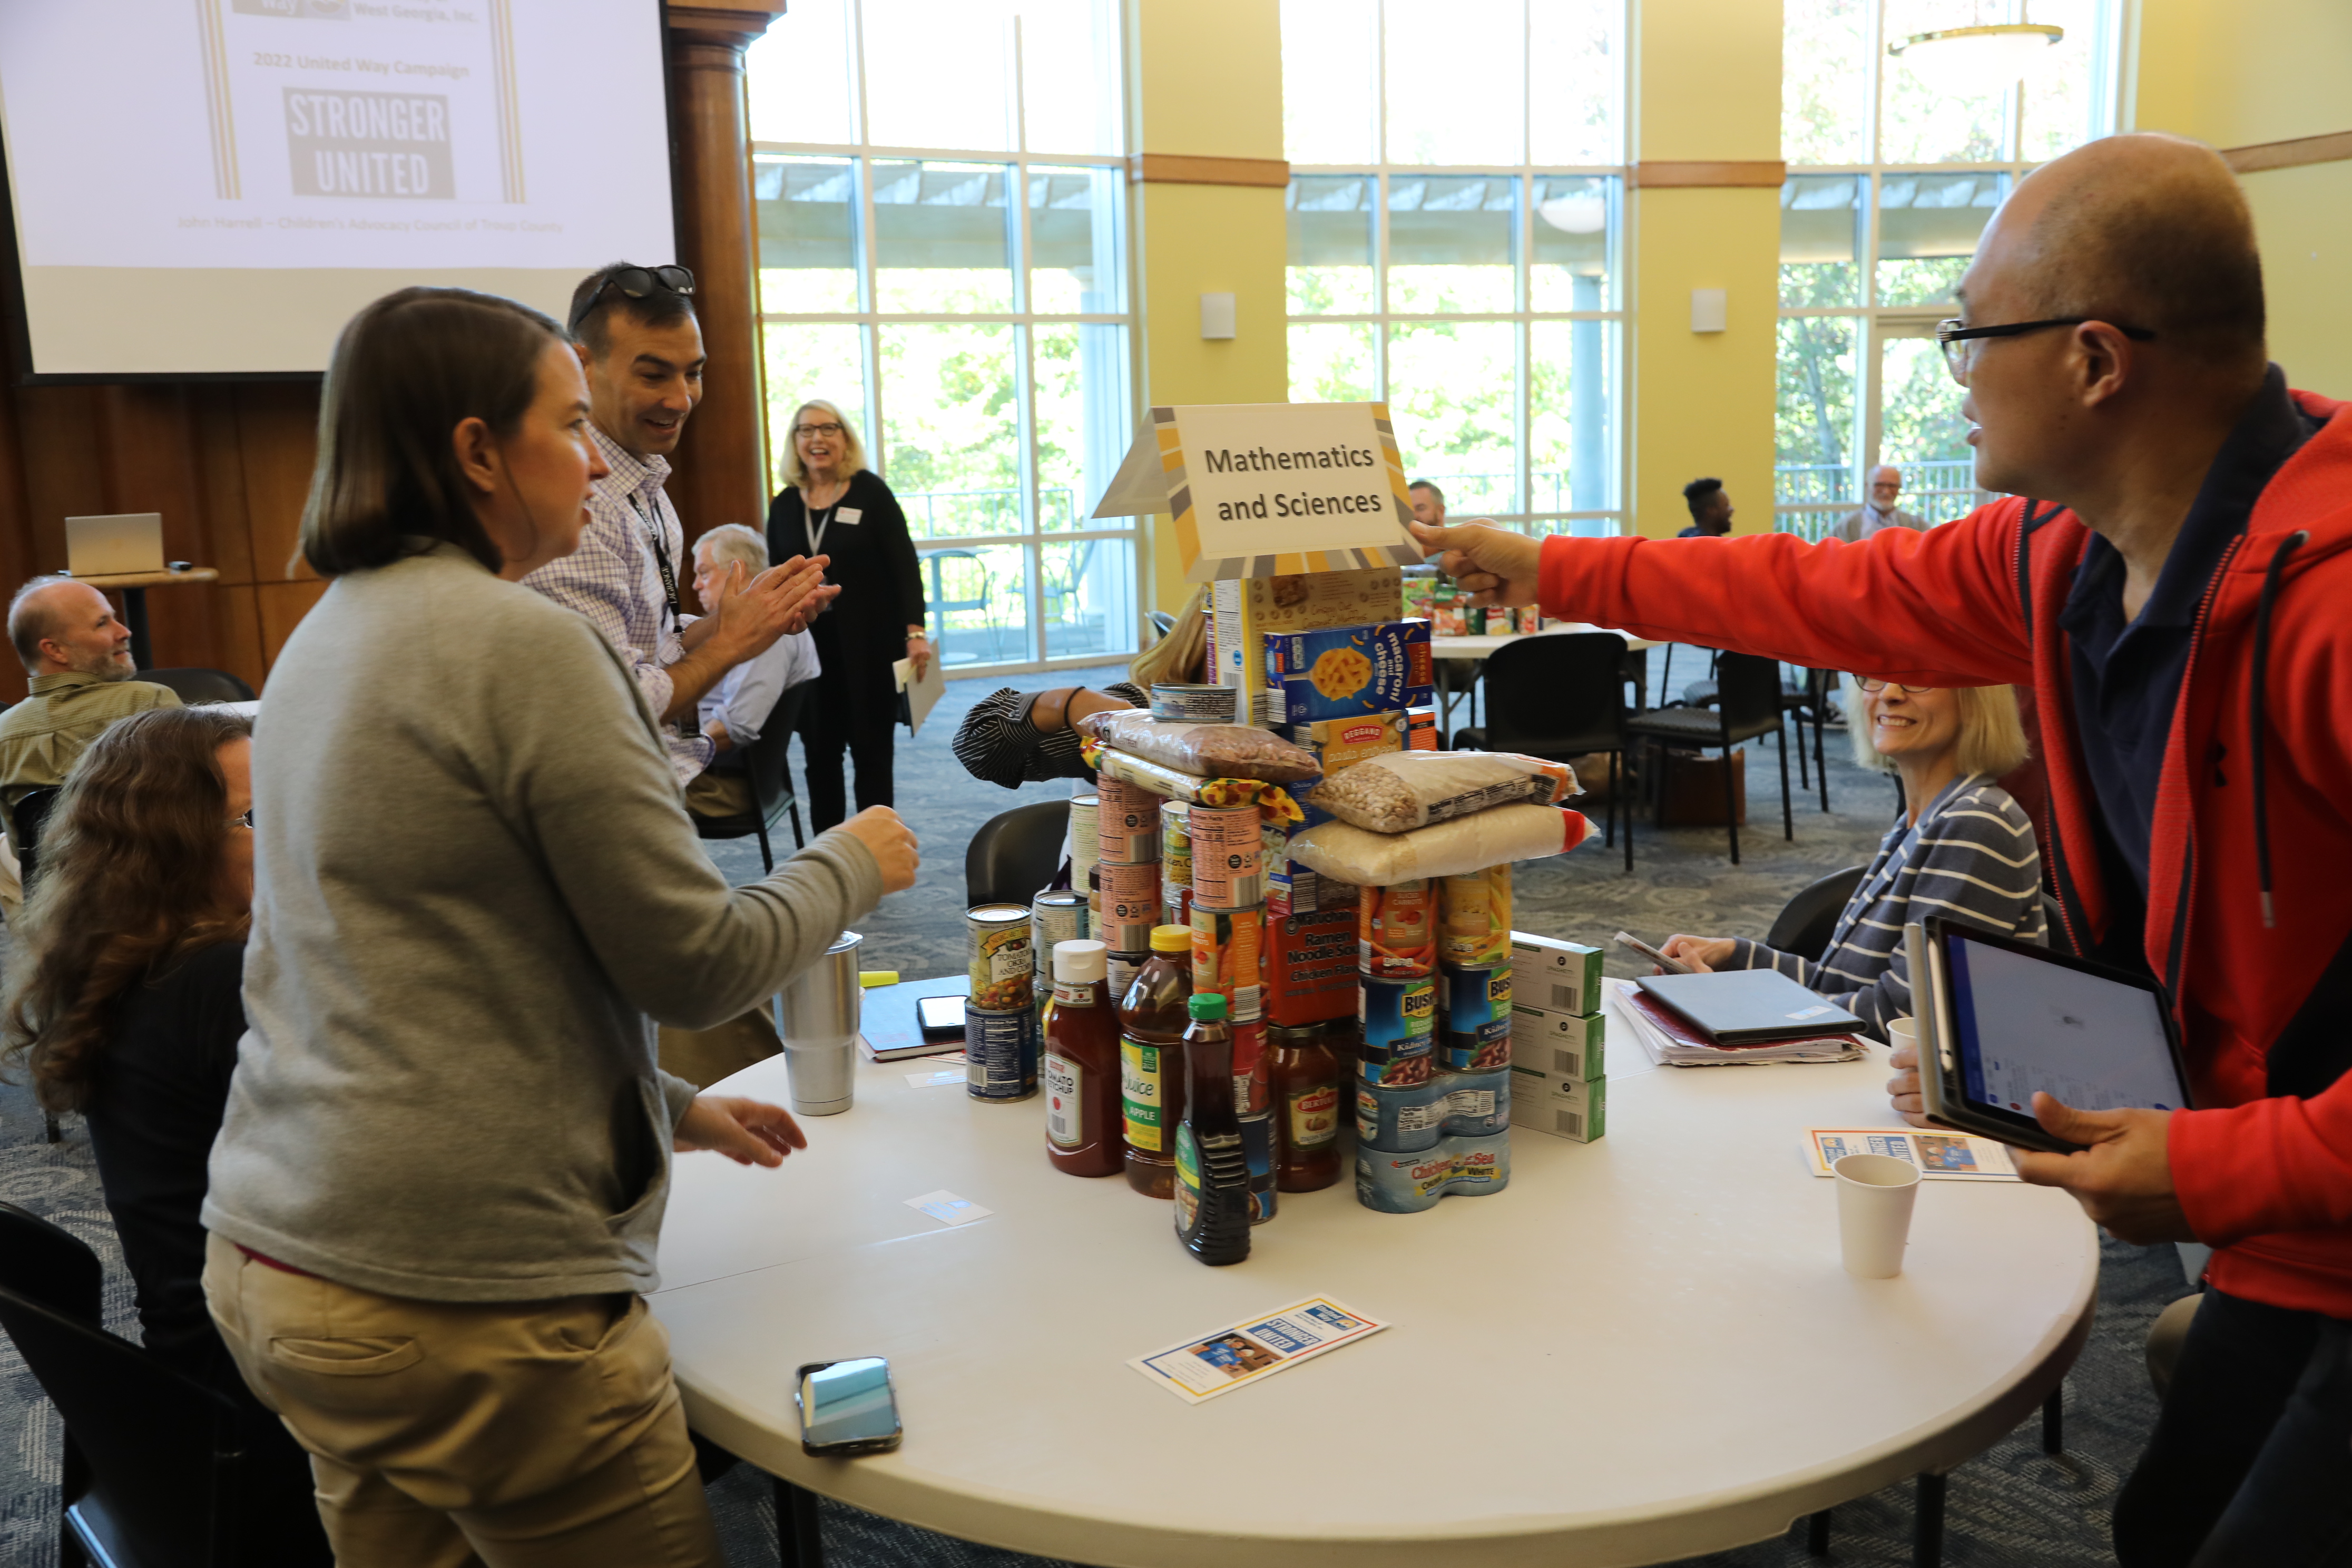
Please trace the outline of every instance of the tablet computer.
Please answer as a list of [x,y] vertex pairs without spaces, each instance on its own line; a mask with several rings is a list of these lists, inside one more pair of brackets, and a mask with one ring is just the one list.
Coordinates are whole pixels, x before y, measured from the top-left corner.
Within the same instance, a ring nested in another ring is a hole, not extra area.
[[2045,1131],[2032,1115],[2032,1094],[2040,1089],[2079,1110],[2184,1109],[2191,1105],[2185,1063],[2171,1011],[2157,981],[1991,933],[1937,915],[1904,928],[1922,1063],[1922,1098],[1929,1120],[2019,1147],[2063,1153],[2082,1147]]

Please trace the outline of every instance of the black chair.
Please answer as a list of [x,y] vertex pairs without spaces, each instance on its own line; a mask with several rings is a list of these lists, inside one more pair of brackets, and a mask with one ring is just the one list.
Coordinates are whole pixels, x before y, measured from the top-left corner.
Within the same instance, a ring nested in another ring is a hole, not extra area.
[[133,679],[165,686],[175,692],[184,704],[193,704],[255,700],[256,693],[244,680],[229,672],[208,668],[192,667],[138,670]]
[[[1813,787],[1808,773],[1817,773],[1822,811],[1830,810],[1823,748],[1829,690],[1836,679],[1835,672],[1806,669],[1803,681],[1782,680],[1780,700],[1783,709],[1796,717],[1800,787]],[[1712,677],[1689,683],[1684,690],[1684,702],[1692,707],[1713,707],[1718,700],[1719,682]],[[1813,729],[1809,771],[1806,730],[1809,720]]]
[[754,802],[753,810],[723,817],[688,811],[700,839],[719,840],[756,836],[766,871],[774,870],[769,830],[780,816],[789,816],[796,850],[806,846],[787,763],[790,742],[814,680],[799,683],[782,693],[757,739],[740,752],[742,772],[750,784]]
[[1823,876],[1792,895],[1764,938],[1767,946],[1817,963],[1823,956],[1842,913],[1867,871],[1867,866],[1856,865]]
[[997,902],[1029,903],[1035,893],[1050,885],[1062,863],[1062,843],[1068,831],[1069,804],[1066,800],[1051,800],[1016,807],[990,819],[973,835],[966,852],[967,907]]
[[1624,868],[1633,868],[1633,819],[1624,759],[1627,744],[1622,689],[1625,643],[1618,634],[1604,632],[1516,638],[1502,645],[1485,663],[1486,725],[1455,731],[1452,741],[1455,749],[1510,751],[1563,763],[1576,756],[1605,752],[1609,757],[1607,844],[1613,844],[1621,808],[1624,822]]
[[1739,863],[1738,812],[1731,762],[1731,750],[1744,740],[1778,734],[1785,838],[1793,841],[1793,821],[1788,773],[1785,716],[1780,700],[1781,681],[1776,661],[1759,656],[1724,653],[1717,666],[1721,701],[1716,710],[1689,707],[1664,708],[1635,716],[1625,722],[1627,733],[1669,745],[1700,748],[1719,747],[1724,752],[1724,796],[1731,863]]

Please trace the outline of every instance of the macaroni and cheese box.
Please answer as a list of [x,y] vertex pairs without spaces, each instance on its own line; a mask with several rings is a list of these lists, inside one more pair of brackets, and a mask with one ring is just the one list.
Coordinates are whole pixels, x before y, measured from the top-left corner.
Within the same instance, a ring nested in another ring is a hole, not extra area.
[[1515,995],[1529,1004],[1559,1014],[1591,1015],[1602,1011],[1602,950],[1569,942],[1514,931],[1510,935],[1510,961],[1514,973]]
[[[1287,725],[1283,731],[1292,742],[1315,755],[1325,781],[1364,759],[1402,752],[1407,744],[1407,716],[1402,710]],[[1334,819],[1315,805],[1312,787],[1298,794],[1298,802],[1306,816],[1301,827],[1311,827]]]
[[1209,682],[1241,689],[1253,699],[1253,721],[1264,722],[1264,639],[1271,634],[1352,626],[1395,618],[1402,594],[1402,568],[1387,567],[1218,581],[1211,584],[1207,619]]
[[1264,647],[1265,692],[1268,721],[1277,725],[1302,725],[1393,711],[1429,702],[1433,700],[1433,669],[1427,621],[1385,622],[1265,637]]
[[1511,1100],[1510,1119],[1511,1124],[1579,1142],[1593,1142],[1605,1134],[1607,1089],[1606,1079],[1579,1079],[1544,1071],[1515,1060],[1510,1068]]
[[1605,1014],[1584,1016],[1556,1013],[1514,1003],[1511,1012],[1512,1060],[1562,1077],[1591,1079],[1604,1076]]

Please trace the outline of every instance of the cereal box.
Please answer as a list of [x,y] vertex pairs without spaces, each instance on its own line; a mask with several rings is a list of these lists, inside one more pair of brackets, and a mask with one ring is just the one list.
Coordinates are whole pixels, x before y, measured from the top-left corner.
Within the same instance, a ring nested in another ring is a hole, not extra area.
[[1433,700],[1433,670],[1426,621],[1391,621],[1335,628],[1267,636],[1264,647],[1267,719],[1274,723],[1297,725],[1395,711]]
[[1396,618],[1402,596],[1402,569],[1387,567],[1222,581],[1212,584],[1207,628],[1209,680],[1217,685],[1241,688],[1252,697],[1254,712],[1265,687],[1262,651],[1266,635],[1358,625]]

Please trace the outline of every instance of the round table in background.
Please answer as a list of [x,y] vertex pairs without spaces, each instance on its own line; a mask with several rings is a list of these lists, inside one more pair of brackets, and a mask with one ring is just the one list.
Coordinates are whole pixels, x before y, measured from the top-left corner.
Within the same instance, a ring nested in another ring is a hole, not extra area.
[[[1350,1184],[1283,1198],[1243,1265],[1210,1269],[1181,1251],[1164,1202],[1049,1168],[1040,1102],[974,1103],[958,1084],[910,1087],[925,1060],[862,1065],[854,1110],[805,1122],[810,1148],[768,1171],[700,1155],[677,1161],[652,1307],[671,1332],[676,1372],[695,1428],[777,1477],[870,1511],[970,1540],[1106,1568],[1413,1568],[1649,1563],[1771,1538],[1800,1517],[1978,1454],[2028,1416],[2058,1384],[2089,1331],[2099,1262],[2095,1231],[2066,1194],[2007,1183],[1923,1183],[1903,1276],[1863,1281],[1841,1270],[1832,1182],[1808,1173],[1801,1129],[1887,1124],[1883,1052],[1857,1064],[1655,1070],[1624,1043],[1610,1084],[1606,1138],[1585,1145],[1514,1128],[1510,1186],[1402,1216],[1360,1207]],[[1199,1405],[1187,1405],[1125,1364],[1131,1358],[1318,1293],[1392,1324],[1370,1338]],[[800,1363],[868,1354],[890,1359],[906,1433],[898,1451],[849,1460],[802,1453],[793,1385]],[[903,1201],[943,1188],[995,1212],[948,1229]],[[785,1065],[776,1058],[725,1080],[719,1091],[787,1100]]]

